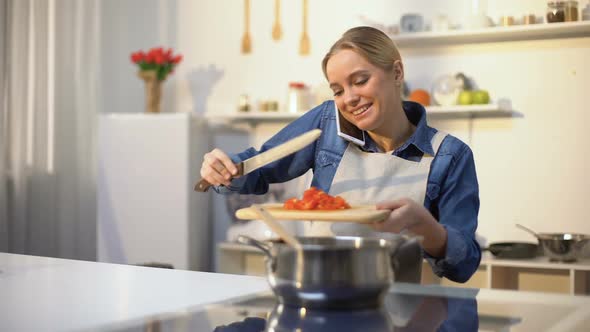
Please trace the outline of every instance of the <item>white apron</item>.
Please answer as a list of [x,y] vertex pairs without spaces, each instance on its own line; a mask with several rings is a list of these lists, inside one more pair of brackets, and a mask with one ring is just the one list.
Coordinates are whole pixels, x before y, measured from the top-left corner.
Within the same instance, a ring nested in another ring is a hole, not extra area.
[[[387,153],[372,153],[364,152],[353,143],[349,143],[336,172],[329,194],[334,196],[339,195],[346,199],[349,203],[356,205],[361,204],[375,204],[382,201],[393,200],[407,197],[423,205],[427,187],[427,182],[431,164],[434,156],[425,153],[419,162],[409,161],[397,156]],[[374,236],[378,234],[369,227],[358,223],[331,222],[305,222],[303,232],[307,236],[331,236],[335,235],[352,236]],[[435,156],[446,134],[439,131],[433,137],[431,142]]]

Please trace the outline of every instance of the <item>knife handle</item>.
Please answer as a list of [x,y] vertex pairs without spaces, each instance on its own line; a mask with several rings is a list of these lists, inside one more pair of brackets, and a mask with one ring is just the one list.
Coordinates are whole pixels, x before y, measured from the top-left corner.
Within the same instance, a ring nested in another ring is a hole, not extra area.
[[[195,184],[194,189],[194,191],[201,192],[207,192],[208,190],[212,185],[206,180],[202,178]],[[243,162],[239,162],[241,163],[236,164],[237,169],[238,169],[237,173],[234,177],[242,176],[244,171],[244,167]]]
[[195,185],[194,187],[194,191],[201,192],[207,192],[211,185],[208,181],[204,179],[200,179]]

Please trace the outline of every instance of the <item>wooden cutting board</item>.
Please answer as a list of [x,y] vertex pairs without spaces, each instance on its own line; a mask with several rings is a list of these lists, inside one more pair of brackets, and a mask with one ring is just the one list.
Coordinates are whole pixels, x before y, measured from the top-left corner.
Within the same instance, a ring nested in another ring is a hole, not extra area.
[[[266,204],[261,204],[273,217],[279,220],[295,220],[318,221],[341,222],[348,222],[369,223],[383,221],[389,214],[391,210],[377,210],[374,205],[361,205],[353,206],[349,209],[337,210],[287,210],[283,208],[283,204],[279,203],[270,203]],[[235,214],[238,219],[249,220],[261,219],[253,208],[248,207],[237,210]]]

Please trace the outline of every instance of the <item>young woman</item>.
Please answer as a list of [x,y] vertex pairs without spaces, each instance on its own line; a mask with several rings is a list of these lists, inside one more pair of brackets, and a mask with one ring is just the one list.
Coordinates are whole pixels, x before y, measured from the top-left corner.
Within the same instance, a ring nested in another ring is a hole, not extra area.
[[[323,133],[315,143],[296,153],[239,178],[232,178],[237,171],[235,164],[260,152],[252,148],[231,156],[216,148],[205,155],[200,175],[211,184],[218,186],[217,191],[236,192],[243,194],[261,194],[266,192],[270,183],[286,182],[313,169],[312,185],[332,195],[339,195],[356,204],[377,204],[378,208],[392,210],[388,219],[369,228],[360,224],[318,223],[306,227],[306,235],[356,235],[369,236],[377,232],[399,233],[405,230],[423,236],[423,254],[437,275],[459,282],[466,282],[479,266],[481,251],[475,239],[479,206],[478,185],[473,156],[469,147],[458,139],[428,126],[424,108],[416,103],[402,101],[401,92],[404,70],[400,55],[392,40],[379,30],[368,27],[359,27],[348,30],[332,47],[322,62],[323,71],[334,94],[334,100],[324,102],[287,126],[263,145],[260,151],[264,151],[312,129],[319,128]],[[351,125],[360,132],[359,139],[345,139],[338,134],[338,126]]]

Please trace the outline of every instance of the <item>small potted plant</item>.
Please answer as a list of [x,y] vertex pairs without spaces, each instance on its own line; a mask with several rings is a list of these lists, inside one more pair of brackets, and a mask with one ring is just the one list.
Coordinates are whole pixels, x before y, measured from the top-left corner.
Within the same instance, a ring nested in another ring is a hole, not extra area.
[[161,90],[162,82],[166,79],[168,75],[173,73],[175,67],[182,61],[182,55],[178,54],[174,55],[171,48],[165,50],[161,47],[150,49],[147,53],[142,51],[133,52],[130,57],[132,62],[139,67],[138,76],[145,81],[146,101],[146,112],[151,113],[160,113],[160,108]]

